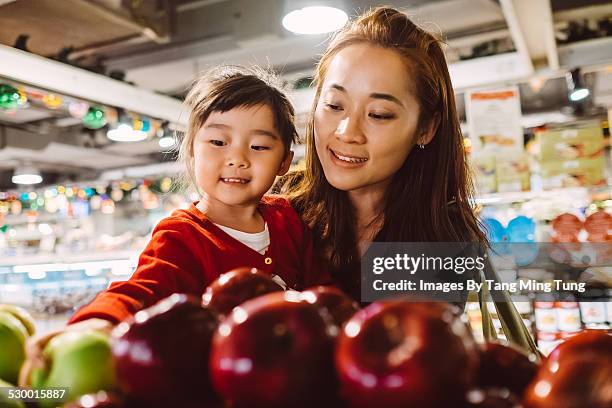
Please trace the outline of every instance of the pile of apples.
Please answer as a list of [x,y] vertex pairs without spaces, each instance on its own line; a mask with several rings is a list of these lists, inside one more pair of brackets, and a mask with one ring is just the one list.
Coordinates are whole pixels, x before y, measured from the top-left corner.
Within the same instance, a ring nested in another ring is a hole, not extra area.
[[[501,343],[476,344],[458,308],[444,303],[424,303],[400,301],[376,302],[363,309],[336,288],[318,287],[301,292],[285,291],[267,275],[254,269],[242,268],[224,274],[208,288],[202,299],[175,294],[119,324],[110,337],[94,332],[65,333],[53,339],[44,350],[50,361],[44,370],[33,373],[33,387],[71,386],[69,408],[184,407],[385,407],[428,408],[612,408],[612,336],[602,331],[589,331],[576,335],[561,345],[541,364],[537,364],[534,357]],[[54,407],[53,402],[42,402],[42,407]]]

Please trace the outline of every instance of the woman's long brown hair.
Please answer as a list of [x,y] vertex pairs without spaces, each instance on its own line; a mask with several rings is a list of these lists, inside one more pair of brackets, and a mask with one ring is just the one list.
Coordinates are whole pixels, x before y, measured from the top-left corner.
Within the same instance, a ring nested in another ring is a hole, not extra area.
[[451,81],[440,40],[418,27],[403,13],[389,7],[378,7],[364,14],[336,33],[318,64],[315,77],[316,94],[306,132],[306,167],[301,182],[287,181],[293,187],[285,191],[306,223],[313,229],[317,247],[327,254],[334,268],[340,269],[358,260],[357,244],[355,234],[355,214],[346,192],[333,188],[326,179],[314,146],[314,114],[329,64],[337,53],[350,45],[366,43],[394,50],[401,55],[406,64],[406,74],[413,78],[415,85],[414,91],[420,107],[417,132],[434,122],[437,126],[433,140],[423,149],[413,148],[402,166],[393,177],[386,194],[381,228],[375,240],[385,242],[487,242],[469,201],[473,194],[472,182],[468,168]]

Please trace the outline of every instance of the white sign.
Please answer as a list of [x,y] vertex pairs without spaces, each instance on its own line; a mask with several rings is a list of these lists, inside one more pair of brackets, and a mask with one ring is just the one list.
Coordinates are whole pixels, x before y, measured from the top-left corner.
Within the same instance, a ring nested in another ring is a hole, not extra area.
[[514,86],[500,89],[481,91],[472,91],[466,92],[466,113],[470,138],[472,142],[472,148],[474,152],[485,152],[494,154],[520,152],[524,150],[523,141],[523,129],[521,123],[521,116],[520,99],[518,87]]

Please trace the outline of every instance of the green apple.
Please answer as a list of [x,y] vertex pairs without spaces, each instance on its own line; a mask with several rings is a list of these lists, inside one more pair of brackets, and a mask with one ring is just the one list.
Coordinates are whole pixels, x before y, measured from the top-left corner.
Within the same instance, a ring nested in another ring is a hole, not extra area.
[[35,328],[34,321],[30,314],[23,308],[17,306],[6,304],[0,304],[0,312],[4,311],[12,314],[18,319],[19,319],[26,329],[29,336],[35,335]]
[[20,399],[9,398],[8,392],[8,388],[16,387],[15,386],[0,379],[0,407],[7,408],[25,408],[24,404]]
[[[114,365],[111,353],[110,339],[109,335],[93,330],[86,331],[67,331],[58,335],[51,339],[42,352],[46,363],[44,367],[36,367],[32,369],[31,380],[32,388],[36,389],[56,387],[67,388],[66,400],[72,400],[81,395],[96,392],[101,390],[110,391],[115,389],[116,385]],[[42,408],[55,406],[54,402],[41,400],[39,404]]]
[[28,332],[20,320],[10,313],[0,311],[0,379],[13,383],[17,383],[20,370],[25,358],[25,342],[28,336]]

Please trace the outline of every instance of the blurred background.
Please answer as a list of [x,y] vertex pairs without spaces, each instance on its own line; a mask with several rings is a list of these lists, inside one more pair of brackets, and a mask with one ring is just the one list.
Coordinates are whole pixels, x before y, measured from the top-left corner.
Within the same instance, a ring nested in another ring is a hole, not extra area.
[[[34,312],[47,329],[63,323],[68,315],[112,281],[129,278],[156,222],[174,209],[187,205],[198,197],[178,189],[175,180],[181,169],[175,162],[176,134],[184,129],[188,114],[181,102],[197,73],[220,64],[257,64],[274,70],[285,80],[298,115],[298,128],[302,135],[314,94],[311,82],[315,63],[327,44],[331,32],[378,2],[357,0],[0,0],[0,302],[19,304]],[[609,120],[612,110],[612,2],[593,0],[398,0],[384,2],[408,13],[421,27],[443,37],[466,147],[478,187],[474,203],[492,241],[529,242],[609,242],[612,229],[612,212]],[[527,296],[521,310],[533,331],[547,347],[583,327],[606,328],[612,319],[610,303],[541,303]],[[552,271],[516,260],[503,266],[508,279],[531,277],[545,281]],[[590,277],[610,286],[611,270],[601,262],[587,269]],[[301,165],[305,146],[296,144],[295,168]]]

